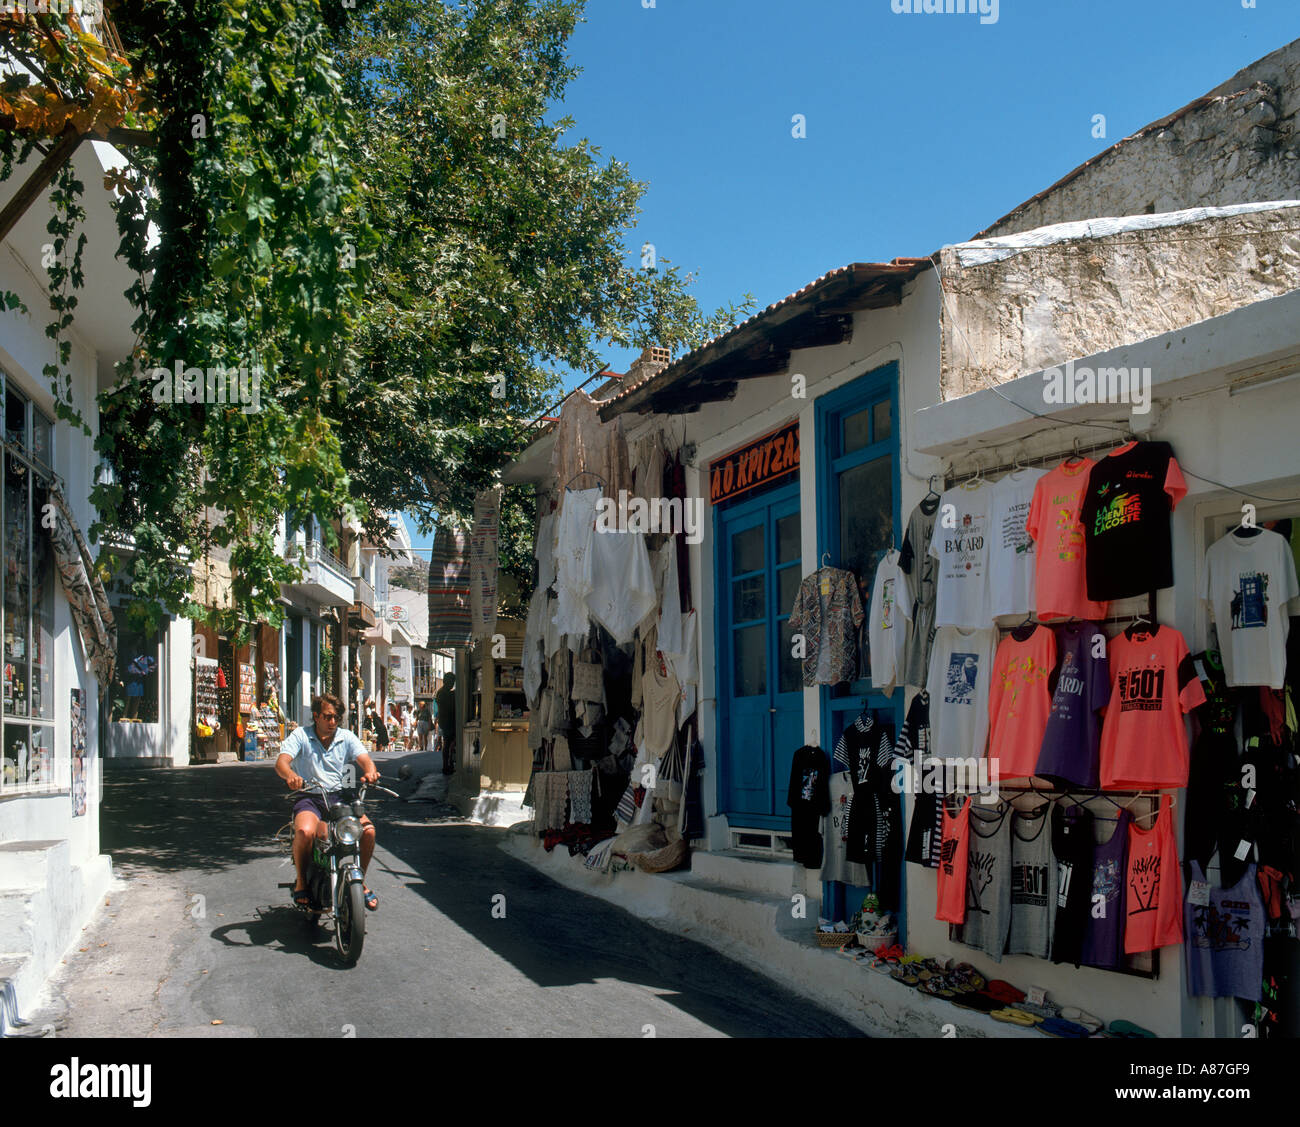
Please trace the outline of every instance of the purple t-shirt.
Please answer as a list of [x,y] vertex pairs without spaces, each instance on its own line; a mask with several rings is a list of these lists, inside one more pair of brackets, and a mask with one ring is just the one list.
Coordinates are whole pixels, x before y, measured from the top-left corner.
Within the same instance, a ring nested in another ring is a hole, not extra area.
[[[1189,993],[1194,996],[1235,997],[1258,1003],[1262,998],[1263,942],[1265,930],[1265,912],[1256,882],[1256,867],[1250,864],[1237,884],[1229,888],[1210,886],[1209,905],[1194,905],[1189,894],[1185,901],[1185,927]],[[1200,864],[1194,861],[1190,865],[1192,882],[1203,882],[1205,877]]]
[[[1058,663],[1051,680],[1052,701],[1035,775],[1090,789],[1099,788],[1099,745],[1101,730],[1099,711],[1107,705],[1110,695],[1110,677],[1103,630],[1095,622],[1066,623],[1056,629]],[[1093,656],[1099,648],[1102,656]],[[1098,645],[1097,636],[1104,640]]]
[[1083,965],[1109,969],[1117,968],[1122,965],[1125,907],[1125,876],[1129,813],[1121,809],[1113,832],[1108,841],[1095,847],[1092,895],[1092,901],[1081,957]]

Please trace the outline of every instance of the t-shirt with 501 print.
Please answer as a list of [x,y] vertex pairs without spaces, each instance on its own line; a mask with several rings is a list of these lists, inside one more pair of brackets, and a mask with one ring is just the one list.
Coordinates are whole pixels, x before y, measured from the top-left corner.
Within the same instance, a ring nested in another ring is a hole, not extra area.
[[984,627],[993,621],[988,573],[993,486],[985,480],[950,488],[942,495],[929,551],[938,561],[935,626]]

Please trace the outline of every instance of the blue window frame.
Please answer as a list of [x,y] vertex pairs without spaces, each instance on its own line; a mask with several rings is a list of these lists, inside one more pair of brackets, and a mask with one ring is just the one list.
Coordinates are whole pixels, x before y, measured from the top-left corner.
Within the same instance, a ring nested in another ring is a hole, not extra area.
[[[853,571],[857,578],[864,612],[870,613],[869,601],[876,568],[884,554],[901,540],[900,464],[897,395],[899,367],[894,361],[821,398],[815,404],[818,502],[817,537],[819,563],[829,555],[829,565]],[[866,707],[897,732],[903,718],[903,691],[896,691],[890,699],[871,684],[866,646],[866,621],[860,634],[860,677],[852,683],[820,688],[820,729],[828,755],[832,755],[841,733]],[[861,898],[862,889],[849,889],[847,909],[851,916]]]

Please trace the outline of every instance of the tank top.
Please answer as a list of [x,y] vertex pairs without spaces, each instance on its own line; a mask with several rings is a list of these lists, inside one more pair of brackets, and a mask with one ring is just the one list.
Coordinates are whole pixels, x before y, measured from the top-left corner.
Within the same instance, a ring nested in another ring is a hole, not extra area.
[[1105,843],[1097,844],[1093,851],[1093,870],[1089,914],[1081,956],[1084,965],[1107,969],[1117,968],[1122,964],[1125,902],[1122,894],[1125,887],[1125,862],[1128,843],[1129,812],[1122,809],[1111,835]]
[[1128,856],[1126,866],[1126,911],[1124,949],[1127,954],[1136,954],[1183,942],[1182,880],[1174,835],[1169,798],[1162,796],[1155,822],[1149,830],[1142,830],[1134,822],[1129,825]]
[[999,963],[1007,945],[1011,913],[1011,808],[1004,803],[996,812],[973,809],[970,818],[970,840],[967,868],[966,919],[962,929],[961,942],[984,952]]
[[[1265,928],[1265,911],[1256,883],[1256,867],[1249,864],[1240,880],[1230,888],[1210,887],[1209,905],[1194,905],[1188,900],[1185,910],[1189,994],[1194,996],[1235,997],[1258,1003],[1262,999],[1263,943]],[[1203,882],[1205,878],[1201,865],[1193,860],[1190,866],[1193,882]]]
[[967,797],[962,801],[957,816],[950,815],[946,802],[942,806],[942,836],[938,874],[938,889],[936,919],[959,925],[965,920],[965,893],[969,846],[969,825],[971,798]]
[[1094,844],[1093,816],[1085,807],[1077,805],[1065,806],[1056,804],[1052,812],[1052,850],[1057,872],[1055,915],[1052,937],[1052,960],[1056,963],[1071,962],[1077,966],[1081,964],[1083,946],[1091,911]]
[[1010,897],[1011,918],[1007,949],[1009,954],[1026,954],[1045,959],[1051,954],[1052,927],[1056,910],[1057,870],[1052,853],[1050,807],[1043,806],[1035,815],[1012,814],[1011,844],[1012,842]]

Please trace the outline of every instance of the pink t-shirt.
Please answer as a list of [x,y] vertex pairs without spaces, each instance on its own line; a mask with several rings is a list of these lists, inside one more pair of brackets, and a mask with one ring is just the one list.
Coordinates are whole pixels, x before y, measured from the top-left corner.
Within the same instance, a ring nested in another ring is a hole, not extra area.
[[1026,523],[1026,530],[1036,543],[1036,611],[1039,619],[1065,618],[1100,619],[1106,618],[1108,603],[1087,600],[1084,531],[1079,519],[1079,512],[1094,463],[1090,458],[1062,462],[1037,482]]
[[990,733],[987,753],[990,780],[1024,778],[1034,774],[1051,708],[1048,680],[1055,664],[1056,648],[1054,635],[1049,628],[1037,624],[1023,640],[1017,640],[1015,631],[1000,643],[996,653],[990,690]]

